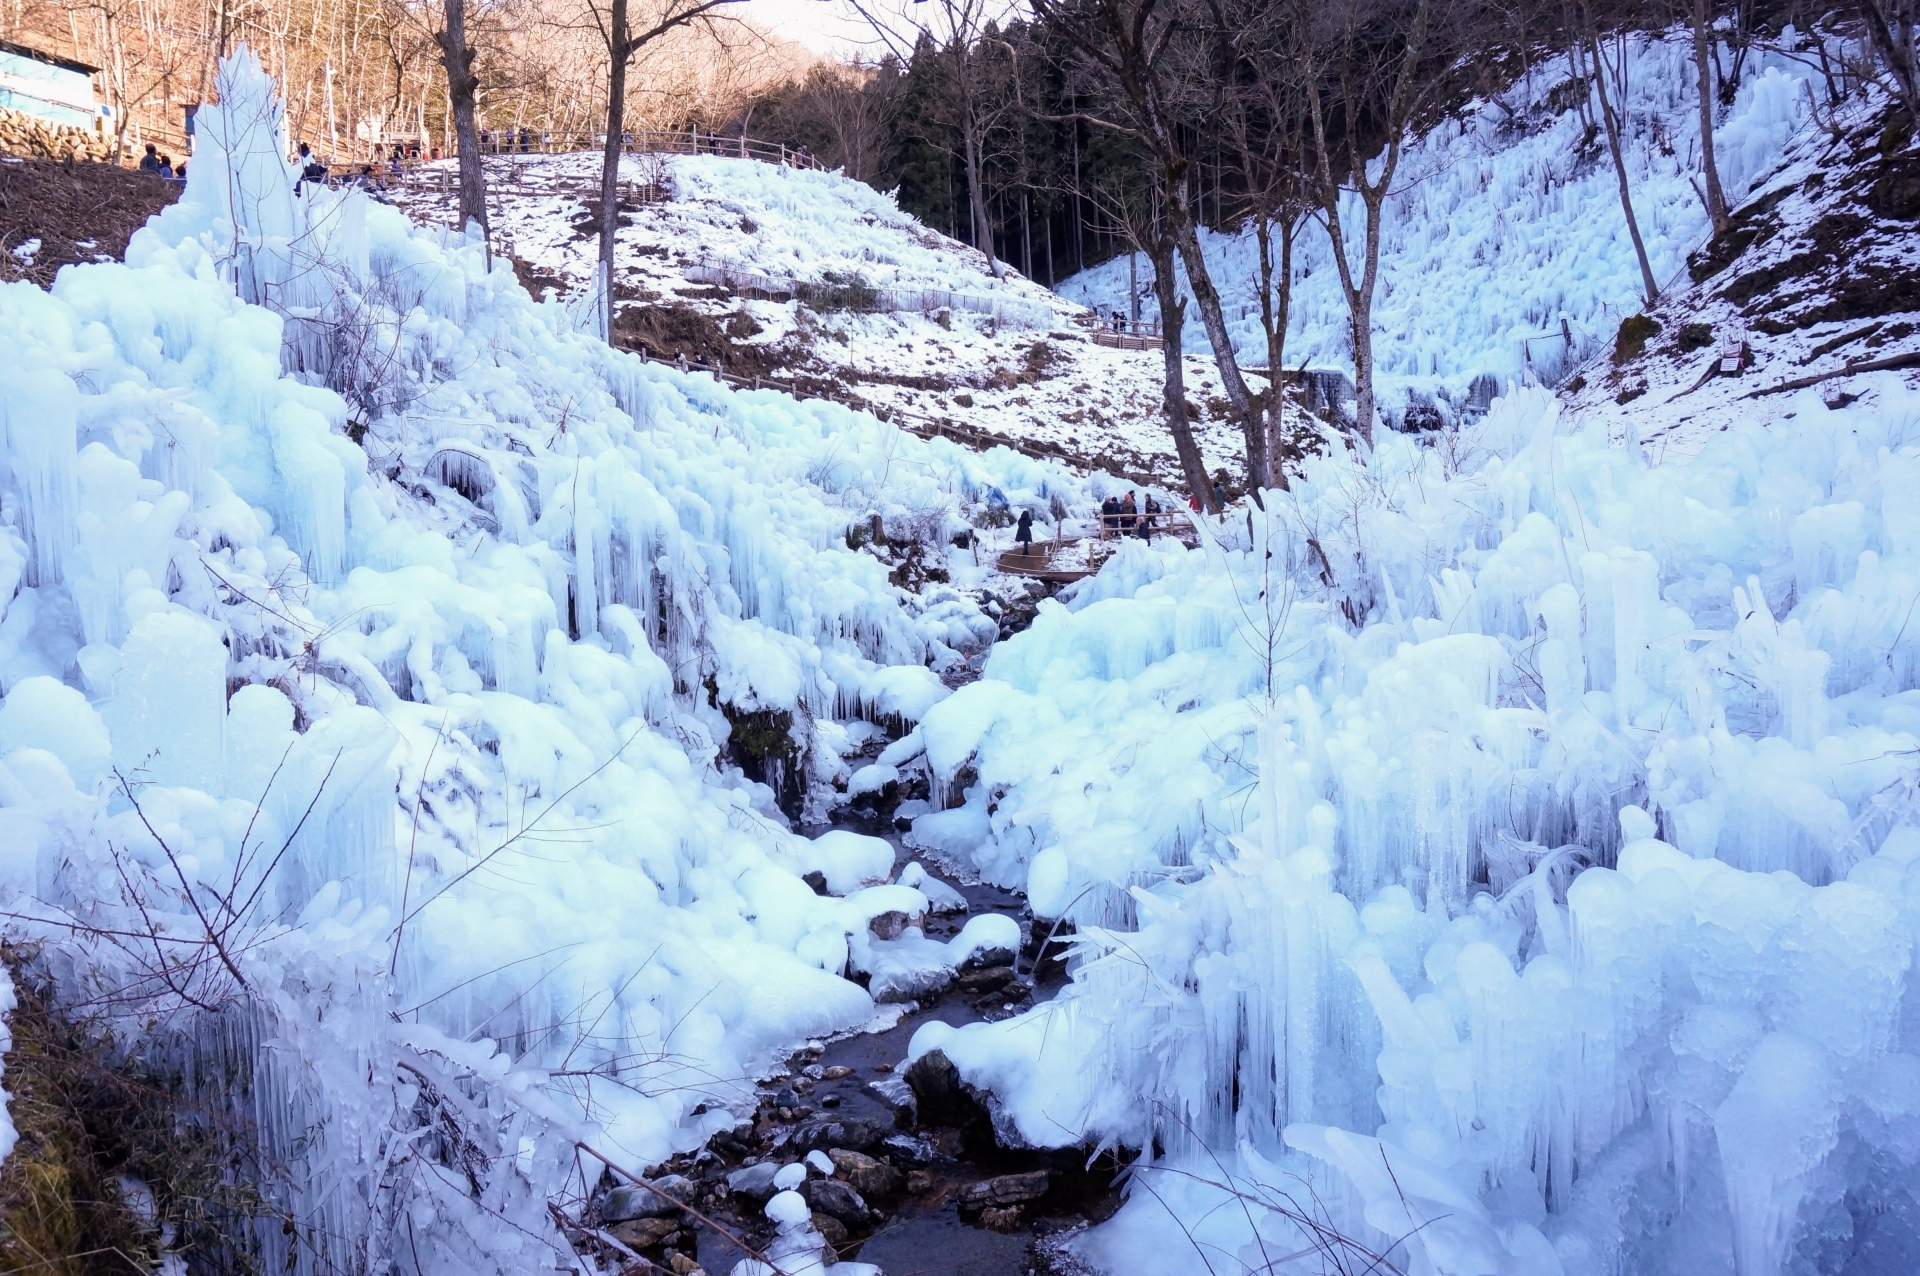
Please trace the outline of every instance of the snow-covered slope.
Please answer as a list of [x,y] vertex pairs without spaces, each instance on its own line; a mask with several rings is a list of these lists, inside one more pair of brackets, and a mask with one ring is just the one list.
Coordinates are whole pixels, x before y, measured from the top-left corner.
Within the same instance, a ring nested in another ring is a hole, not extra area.
[[[183,198],[133,239],[127,262],[66,267],[48,292],[23,282],[0,287],[0,421],[6,445],[0,528],[0,882],[9,938],[36,943],[64,998],[256,1139],[269,1204],[234,1243],[274,1271],[380,1270],[404,1248],[407,1270],[529,1272],[575,1264],[546,1202],[589,1194],[575,1139],[641,1167],[725,1127],[770,1053],[866,1020],[874,1003],[847,975],[887,957],[869,916],[925,909],[912,887],[886,885],[894,854],[874,838],[798,838],[739,762],[828,776],[885,721],[914,722],[947,693],[938,676],[996,629],[954,590],[909,594],[845,534],[870,519],[937,552],[991,489],[1034,509],[1090,495],[1060,467],[918,439],[833,403],[729,389],[607,348],[464,240],[421,230],[355,191],[294,196],[273,87],[244,51],[223,65]],[[819,896],[801,878],[814,869],[841,894]]]
[[1646,313],[1658,326],[1638,354],[1626,349],[1594,361],[1564,389],[1571,413],[1642,444],[1656,460],[1684,460],[1697,452],[1709,436],[1742,421],[1767,421],[1789,430],[1797,412],[1792,389],[1817,383],[1826,401],[1872,400],[1886,379],[1850,371],[1895,363],[1909,387],[1920,383],[1920,144],[1878,93],[1848,103],[1796,137],[1777,166],[1735,213],[1728,229],[1689,257],[1687,286],[1675,287]]
[[[1503,94],[1442,122],[1406,148],[1384,226],[1374,339],[1384,406],[1397,419],[1411,393],[1462,405],[1476,375],[1517,380],[1532,367],[1551,379],[1610,344],[1621,319],[1638,311],[1645,300],[1604,137],[1592,134],[1567,93],[1570,68],[1564,57],[1539,63]],[[1707,235],[1708,220],[1693,181],[1699,167],[1697,98],[1686,40],[1635,36],[1628,62],[1627,149],[1637,217],[1660,285],[1684,280],[1684,260]],[[1809,86],[1818,74],[1808,63],[1756,48],[1736,100],[1715,129],[1719,169],[1731,200],[1738,200],[1771,170],[1806,116]],[[1286,362],[1352,370],[1346,309],[1325,231],[1309,221],[1298,244]],[[1259,329],[1257,250],[1251,233],[1202,236],[1241,356],[1263,364],[1267,354]],[[1061,295],[1102,309],[1126,305],[1128,266],[1122,257],[1061,283]],[[1350,243],[1360,243],[1365,211],[1354,201],[1346,209]],[[1189,343],[1206,340],[1189,306]],[[1561,325],[1572,335],[1571,360]]]
[[[616,341],[667,355],[707,356],[733,374],[794,379],[809,391],[893,411],[924,425],[961,425],[1009,440],[1056,447],[1079,463],[1171,482],[1180,474],[1162,409],[1163,362],[1158,351],[1108,349],[1090,341],[1091,314],[1011,272],[1004,281],[993,279],[983,255],[918,223],[885,196],[840,175],[719,156],[644,156],[625,159],[622,179],[658,195],[623,212],[615,286],[622,308]],[[501,167],[499,227],[533,287],[552,286],[566,299],[590,294],[598,240],[582,185],[598,178],[597,156],[527,157]],[[1239,474],[1241,450],[1210,357],[1189,357],[1186,375],[1199,440],[1209,467]],[[875,289],[885,310],[868,314],[819,293]],[[412,196],[415,216],[442,215],[429,190]],[[785,298],[797,285],[818,285],[810,303]]]
[[1791,398],[1792,429],[1747,420],[1713,436],[1690,464],[1658,466],[1599,427],[1570,429],[1555,398],[1535,387],[1497,401],[1483,424],[1433,443],[1389,433],[1365,470],[1341,447],[1310,460],[1291,491],[1228,521],[1204,551],[1135,547],[991,656],[983,678],[932,709],[913,738],[950,809],[918,819],[912,836],[1026,888],[1037,914],[1069,919],[1082,937],[1073,984],[1054,1002],[997,1025],[921,1028],[913,1053],[939,1048],[994,1100],[1001,1137],[1047,1146],[1118,1141],[1150,1151],[1126,1209],[1073,1245],[1110,1273],[1266,1270],[1274,1254],[1387,1255],[1399,1270],[1444,1274],[1895,1272],[1920,1248],[1920,1025],[1912,954],[1920,923],[1920,597],[1920,395],[1882,373],[1871,402],[1830,409],[1812,389]]

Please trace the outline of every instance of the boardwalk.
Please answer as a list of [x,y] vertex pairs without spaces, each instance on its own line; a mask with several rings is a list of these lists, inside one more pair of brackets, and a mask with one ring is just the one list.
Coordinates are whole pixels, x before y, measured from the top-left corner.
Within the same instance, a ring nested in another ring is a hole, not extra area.
[[[1120,547],[1121,542],[1135,533],[1102,526],[1097,535],[1089,536],[1058,537],[1050,541],[1037,541],[1024,549],[1018,546],[998,555],[995,568],[1001,573],[1038,579],[1053,584],[1066,584],[1096,574]],[[1163,513],[1155,516],[1155,537],[1172,536],[1191,549],[1199,544],[1199,531],[1184,513]]]

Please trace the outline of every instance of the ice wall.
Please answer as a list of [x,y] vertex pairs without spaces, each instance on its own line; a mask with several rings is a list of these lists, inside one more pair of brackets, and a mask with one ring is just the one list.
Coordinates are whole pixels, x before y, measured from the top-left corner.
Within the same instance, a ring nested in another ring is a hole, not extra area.
[[[274,1271],[531,1271],[573,1262],[544,1204],[576,1174],[575,1137],[642,1167],[727,1125],[771,1052],[866,1020],[873,1002],[847,975],[878,962],[858,900],[817,897],[801,876],[845,864],[847,848],[793,836],[766,788],[725,760],[730,711],[788,714],[797,765],[837,768],[852,716],[915,721],[947,693],[938,675],[994,628],[963,595],[911,598],[844,534],[873,514],[940,527],[991,487],[1020,500],[1082,489],[1058,469],[919,440],[834,405],[731,390],[609,350],[463,238],[423,231],[357,192],[293,192],[274,87],[244,49],[223,62],[185,197],[133,237],[126,263],[67,267],[51,289],[0,287],[0,342],[17,370],[0,377],[0,882],[13,934],[39,940],[60,987],[105,998],[121,1038],[257,1139],[274,1212],[234,1243]],[[892,870],[886,854],[839,881],[848,892]]]
[[[912,741],[955,807],[917,820],[915,839],[977,853],[981,868],[1079,928],[1074,983],[1052,1004],[998,1026],[924,1029],[913,1050],[942,1049],[995,1098],[1005,1134],[1039,1144],[1109,1139],[1164,1150],[1160,1188],[1256,1271],[1258,1243],[1309,1244],[1279,1198],[1314,1184],[1333,1227],[1432,1272],[1825,1271],[1920,1240],[1908,1077],[1920,1052],[1911,952],[1920,924],[1914,799],[1920,727],[1911,612],[1920,587],[1903,486],[1920,451],[1920,398],[1888,379],[1876,410],[1834,410],[1805,393],[1786,427],[1729,429],[1686,467],[1652,468],[1637,449],[1563,427],[1553,398],[1536,389],[1500,399],[1482,425],[1432,448],[1395,435],[1365,471],[1334,446],[1292,490],[1211,531],[1202,551],[1134,548],[994,653],[983,679],[930,710]],[[1120,1273],[1178,1270],[1192,1251],[1146,1192],[1087,1246]],[[1265,1227],[1210,1181],[1231,1174]]]

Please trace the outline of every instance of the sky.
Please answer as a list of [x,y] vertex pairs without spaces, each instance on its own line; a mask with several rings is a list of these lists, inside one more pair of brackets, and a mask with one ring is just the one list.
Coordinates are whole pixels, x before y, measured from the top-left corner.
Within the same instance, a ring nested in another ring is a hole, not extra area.
[[748,18],[772,33],[794,41],[818,52],[845,59],[861,54],[871,59],[883,52],[870,27],[842,0],[746,0],[744,7]]

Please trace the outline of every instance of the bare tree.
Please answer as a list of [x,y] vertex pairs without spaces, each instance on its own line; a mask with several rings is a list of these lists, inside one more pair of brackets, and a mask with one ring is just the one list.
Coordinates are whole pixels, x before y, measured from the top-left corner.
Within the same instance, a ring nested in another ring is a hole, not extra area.
[[607,0],[604,9],[599,0],[589,0],[589,10],[607,49],[609,61],[605,138],[600,198],[601,236],[599,260],[605,297],[606,335],[611,339],[614,327],[614,247],[619,220],[618,176],[626,129],[626,85],[628,66],[638,51],[670,32],[706,18],[716,10],[741,0],[669,0],[658,10],[647,15],[652,24],[638,30],[633,26],[630,0]]
[[1718,173],[1714,134],[1713,51],[1714,42],[1712,0],[1690,0],[1694,56],[1698,90],[1704,191],[1703,198],[1715,235],[1725,230],[1729,222],[1729,208]]
[[1576,0],[1574,19],[1578,37],[1590,61],[1588,71],[1598,101],[1603,127],[1616,175],[1622,209],[1642,277],[1646,305],[1650,307],[1658,300],[1659,289],[1633,207],[1631,186],[1624,154],[1624,114],[1627,85],[1627,31],[1612,34],[1613,59],[1610,63],[1605,53],[1609,42],[1591,0]]
[[1892,81],[1893,95],[1908,115],[1910,124],[1920,126],[1920,0],[1855,0],[1877,58]]
[[1090,186],[1081,193],[1091,203],[1107,212],[1132,246],[1146,255],[1153,268],[1152,285],[1162,320],[1163,402],[1167,423],[1190,494],[1197,498],[1202,508],[1218,512],[1206,468],[1192,431],[1184,382],[1183,323],[1186,303],[1179,293],[1176,266],[1176,247],[1169,220],[1161,214],[1167,202],[1157,174],[1121,172],[1106,186]]
[[[1356,390],[1356,433],[1371,448],[1376,405],[1372,319],[1386,201],[1391,192],[1411,123],[1442,81],[1431,44],[1436,28],[1436,7],[1450,1],[1341,0],[1331,7],[1297,0],[1295,55],[1299,60],[1315,159],[1314,192],[1330,239],[1338,277],[1348,307]],[[1357,271],[1341,206],[1348,190],[1358,197],[1365,217]],[[1380,147],[1376,163],[1369,142],[1377,139]]]
[[1076,49],[1083,62],[1073,94],[1082,108],[1065,116],[1130,139],[1152,158],[1166,232],[1176,247],[1217,364],[1224,393],[1243,432],[1248,482],[1255,490],[1269,482],[1266,431],[1240,368],[1226,323],[1223,305],[1197,237],[1200,217],[1194,197],[1191,143],[1203,133],[1225,87],[1219,66],[1225,22],[1219,9],[1197,0],[1034,0],[1035,12]]
[[1263,401],[1267,442],[1268,487],[1287,488],[1286,462],[1298,459],[1298,450],[1284,424],[1282,375],[1289,318],[1295,238],[1311,206],[1299,86],[1283,53],[1285,34],[1271,22],[1275,7],[1262,0],[1253,0],[1245,12],[1230,11],[1238,35],[1233,46],[1237,59],[1230,90],[1217,117],[1234,157],[1244,189],[1246,221],[1254,233],[1259,273],[1259,318],[1266,349],[1269,386]]
[[475,70],[476,51],[468,41],[466,27],[466,0],[444,0],[444,25],[436,34],[447,79],[448,102],[458,153],[459,177],[459,220],[462,227],[477,223],[490,241],[484,170],[475,115],[476,95],[480,82]]
[[992,222],[988,212],[984,170],[984,141],[997,116],[1016,107],[1012,99],[989,100],[981,46],[1000,8],[988,0],[913,0],[907,4],[888,0],[849,0],[850,7],[866,21],[889,54],[904,66],[911,62],[916,50],[927,46],[938,52],[948,77],[954,128],[958,134],[974,245],[986,254],[995,279],[1004,279],[1005,266],[994,242]]
[[890,57],[878,66],[857,59],[851,64],[821,62],[809,68],[803,80],[782,86],[765,105],[772,115],[770,136],[789,141],[806,141],[822,164],[843,169],[847,176],[862,181],[874,181],[882,166],[886,147],[900,109],[900,68]]

